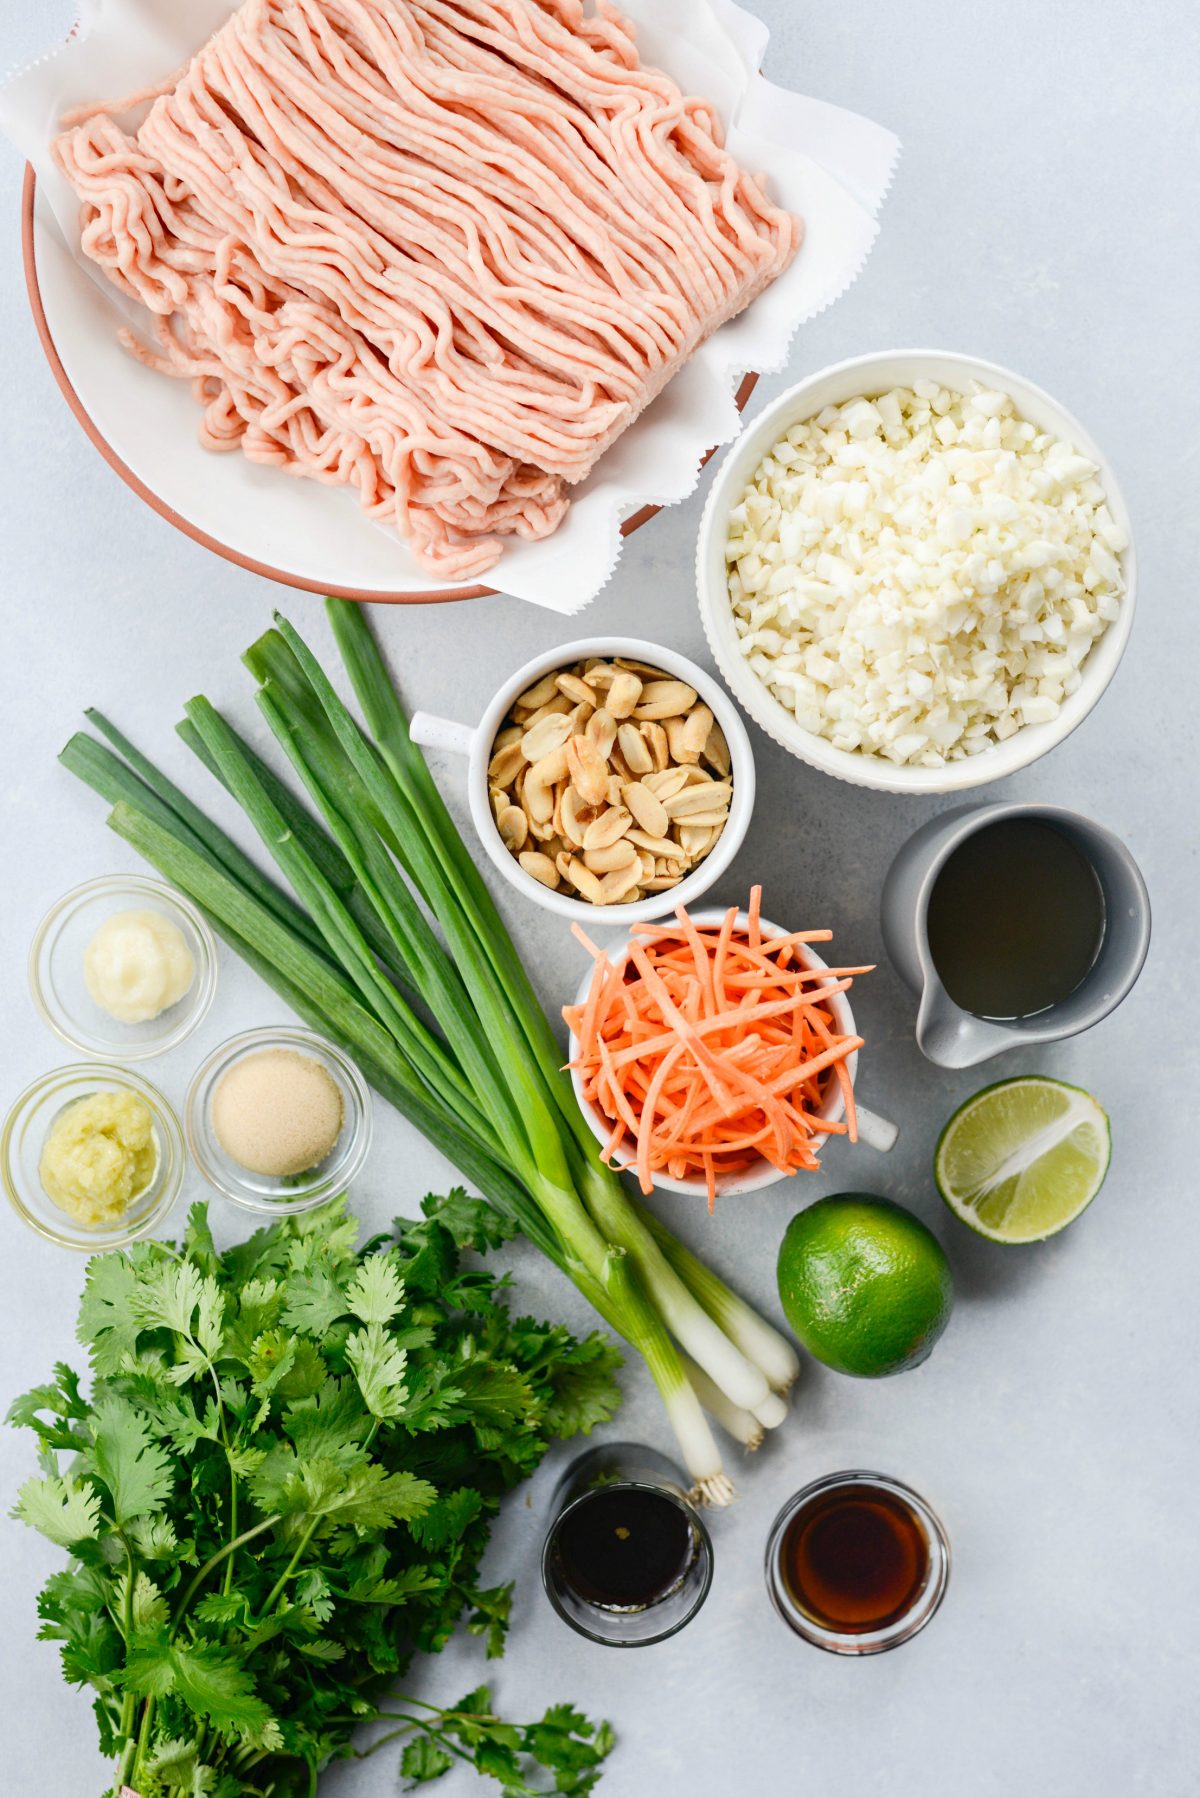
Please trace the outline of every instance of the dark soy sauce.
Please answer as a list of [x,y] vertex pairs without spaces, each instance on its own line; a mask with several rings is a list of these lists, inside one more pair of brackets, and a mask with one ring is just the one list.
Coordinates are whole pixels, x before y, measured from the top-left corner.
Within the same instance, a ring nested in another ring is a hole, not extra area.
[[851,1482],[815,1496],[789,1522],[780,1547],[780,1573],[795,1604],[817,1624],[843,1634],[862,1634],[882,1630],[906,1615],[921,1591],[929,1570],[929,1547],[924,1528],[904,1499],[873,1486]]
[[1008,1021],[1031,1017],[1066,999],[1086,977],[1100,948],[1105,926],[1104,899],[1094,868],[1073,840],[1051,825],[1029,817],[1006,819],[978,829],[953,851],[937,877],[928,907],[927,935],[935,968],[951,1000],[980,1018]]
[[610,1609],[641,1609],[656,1603],[679,1584],[690,1566],[695,1552],[691,1526],[684,1512],[668,1496],[643,1488],[617,1485],[588,1494],[566,1513],[557,1531],[556,1554],[563,1582],[583,1601]]

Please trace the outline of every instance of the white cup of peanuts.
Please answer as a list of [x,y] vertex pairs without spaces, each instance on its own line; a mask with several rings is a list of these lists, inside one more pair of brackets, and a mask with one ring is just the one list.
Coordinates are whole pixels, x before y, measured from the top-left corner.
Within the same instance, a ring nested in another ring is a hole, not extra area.
[[621,926],[658,919],[707,892],[729,865],[745,837],[754,802],[755,772],[750,740],[734,705],[718,682],[679,653],[649,642],[620,636],[570,642],[529,661],[503,684],[474,728],[426,713],[413,716],[411,734],[420,745],[467,755],[469,809],[481,844],[500,873],[524,895],[562,918]]

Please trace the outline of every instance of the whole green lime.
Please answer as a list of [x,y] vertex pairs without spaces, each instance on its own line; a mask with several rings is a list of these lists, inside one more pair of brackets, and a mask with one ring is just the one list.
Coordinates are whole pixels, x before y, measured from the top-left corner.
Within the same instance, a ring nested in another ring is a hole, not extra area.
[[842,1373],[862,1377],[880,1377],[912,1368],[925,1360],[948,1323],[953,1301],[953,1280],[947,1256],[930,1230],[910,1212],[891,1201],[868,1194],[848,1193],[822,1198],[792,1218],[781,1243],[776,1274],[784,1313],[800,1342],[817,1360]]

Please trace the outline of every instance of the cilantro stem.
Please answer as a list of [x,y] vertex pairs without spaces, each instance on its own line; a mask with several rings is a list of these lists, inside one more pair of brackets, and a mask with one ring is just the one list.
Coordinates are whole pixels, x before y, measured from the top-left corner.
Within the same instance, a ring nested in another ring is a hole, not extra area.
[[261,1523],[242,1533],[206,1561],[191,1580],[177,1609],[172,1624],[169,1640],[173,1641],[195,1594],[211,1572],[238,1549],[276,1526],[282,1519],[282,1514],[272,1514]]
[[134,1622],[134,1603],[135,1569],[132,1552],[122,1531],[121,1537],[126,1559],[126,1588],[123,1605],[123,1632],[127,1650],[131,1646]]
[[269,1594],[259,1616],[264,1619],[269,1615],[280,1597],[286,1584],[294,1574],[310,1543],[320,1519],[314,1517],[304,1531],[288,1564]]
[[131,1777],[136,1781],[137,1785],[141,1784],[142,1761],[150,1743],[151,1731],[156,1705],[155,1697],[151,1694],[146,1700],[143,1709],[141,1723],[138,1735],[136,1751]]
[[[404,1713],[380,1713],[380,1717],[401,1722],[401,1727],[386,1734],[366,1749],[354,1749],[355,1758],[362,1759],[370,1758],[380,1749],[418,1729],[424,1732],[449,1753],[473,1766],[473,1757],[461,1748],[428,1720],[416,1717],[406,1717]],[[495,1722],[499,1719],[472,1713],[439,1712],[447,1720],[468,1720],[474,1723]]]
[[[127,1654],[131,1650],[134,1622],[134,1604],[135,1570],[133,1556],[128,1542],[122,1532],[122,1541],[125,1551],[127,1571],[126,1575],[127,1585],[123,1604],[124,1624],[123,1630]],[[123,1698],[120,1725],[122,1737],[128,1737],[132,1729],[136,1708],[136,1695],[127,1691]]]
[[[229,1526],[232,1538],[236,1539],[238,1516],[238,1483],[236,1475],[231,1473],[230,1492],[230,1521]],[[222,1591],[227,1596],[231,1590],[234,1566],[234,1542],[231,1543],[222,1584]]]

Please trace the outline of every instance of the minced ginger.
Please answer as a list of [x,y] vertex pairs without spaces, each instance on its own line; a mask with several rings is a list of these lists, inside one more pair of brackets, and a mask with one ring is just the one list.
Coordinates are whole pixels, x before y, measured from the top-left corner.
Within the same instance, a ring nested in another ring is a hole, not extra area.
[[98,1229],[118,1223],[153,1178],[158,1158],[153,1115],[146,1101],[135,1093],[110,1089],[95,1092],[70,1104],[56,1118],[46,1138],[39,1165],[39,1176],[46,1194],[57,1207],[85,1227]]

